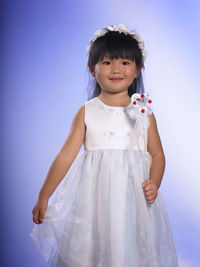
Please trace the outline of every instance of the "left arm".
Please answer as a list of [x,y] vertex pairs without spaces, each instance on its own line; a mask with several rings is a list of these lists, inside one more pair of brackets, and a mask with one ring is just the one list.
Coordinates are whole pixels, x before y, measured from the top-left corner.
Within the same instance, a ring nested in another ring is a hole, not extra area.
[[157,126],[156,120],[154,114],[148,115],[149,119],[150,125],[148,129],[148,140],[147,149],[150,154],[151,154],[152,158],[152,165],[150,171],[149,184],[146,180],[142,185],[144,189],[145,196],[148,202],[149,203],[153,203],[157,196],[157,192],[160,186],[163,177],[165,166],[165,157],[160,138],[158,131]]
[[152,180],[158,187],[159,188],[163,177],[165,166],[165,157],[160,138],[157,127],[156,119],[153,113],[149,116],[150,125],[148,131],[148,140],[147,149],[150,154],[151,154],[152,158],[152,164],[150,172],[150,176]]

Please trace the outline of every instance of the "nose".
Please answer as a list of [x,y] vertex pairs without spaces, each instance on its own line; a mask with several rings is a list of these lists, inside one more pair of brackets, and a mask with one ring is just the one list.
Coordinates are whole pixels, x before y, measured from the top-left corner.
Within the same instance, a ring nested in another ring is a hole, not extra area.
[[119,62],[113,60],[112,65],[111,72],[114,73],[120,73],[120,66]]

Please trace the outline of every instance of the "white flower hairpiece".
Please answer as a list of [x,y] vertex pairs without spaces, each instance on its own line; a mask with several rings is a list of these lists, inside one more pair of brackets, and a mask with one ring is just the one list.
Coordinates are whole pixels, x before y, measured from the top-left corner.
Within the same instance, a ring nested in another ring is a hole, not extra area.
[[86,50],[87,55],[89,55],[91,47],[96,40],[97,39],[102,36],[104,36],[107,32],[112,31],[116,31],[120,33],[124,33],[125,35],[129,35],[138,42],[139,47],[142,51],[143,59],[145,61],[147,54],[147,53],[144,49],[144,43],[141,37],[139,37],[136,33],[131,31],[127,26],[123,24],[118,24],[120,25],[107,26],[103,29],[99,30],[95,32],[93,37],[92,38],[89,42],[87,47]]

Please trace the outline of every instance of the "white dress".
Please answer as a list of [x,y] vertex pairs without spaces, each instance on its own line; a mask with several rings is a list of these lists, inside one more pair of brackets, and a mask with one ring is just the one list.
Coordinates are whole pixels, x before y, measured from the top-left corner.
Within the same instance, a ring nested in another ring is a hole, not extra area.
[[147,132],[149,125],[148,114],[152,113],[151,108],[145,113],[140,112],[130,105],[126,107],[112,107],[105,104],[97,97],[85,102],[85,115],[86,133],[84,145],[85,151],[80,152],[67,173],[50,198],[43,224],[35,224],[30,235],[32,239],[48,266],[67,267],[178,267],[177,257],[164,200],[159,191],[155,203],[147,204],[142,186],[143,181],[148,179],[152,160],[151,156],[147,149]]

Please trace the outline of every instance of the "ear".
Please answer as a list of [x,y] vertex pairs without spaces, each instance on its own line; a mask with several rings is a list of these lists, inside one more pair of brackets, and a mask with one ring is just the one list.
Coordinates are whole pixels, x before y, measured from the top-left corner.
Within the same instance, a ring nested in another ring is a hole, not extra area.
[[88,64],[88,65],[90,72],[91,73],[94,78],[95,76],[95,74],[94,67]]
[[141,71],[142,67],[142,66],[138,67],[137,67],[135,71],[135,78],[139,78],[138,77]]

